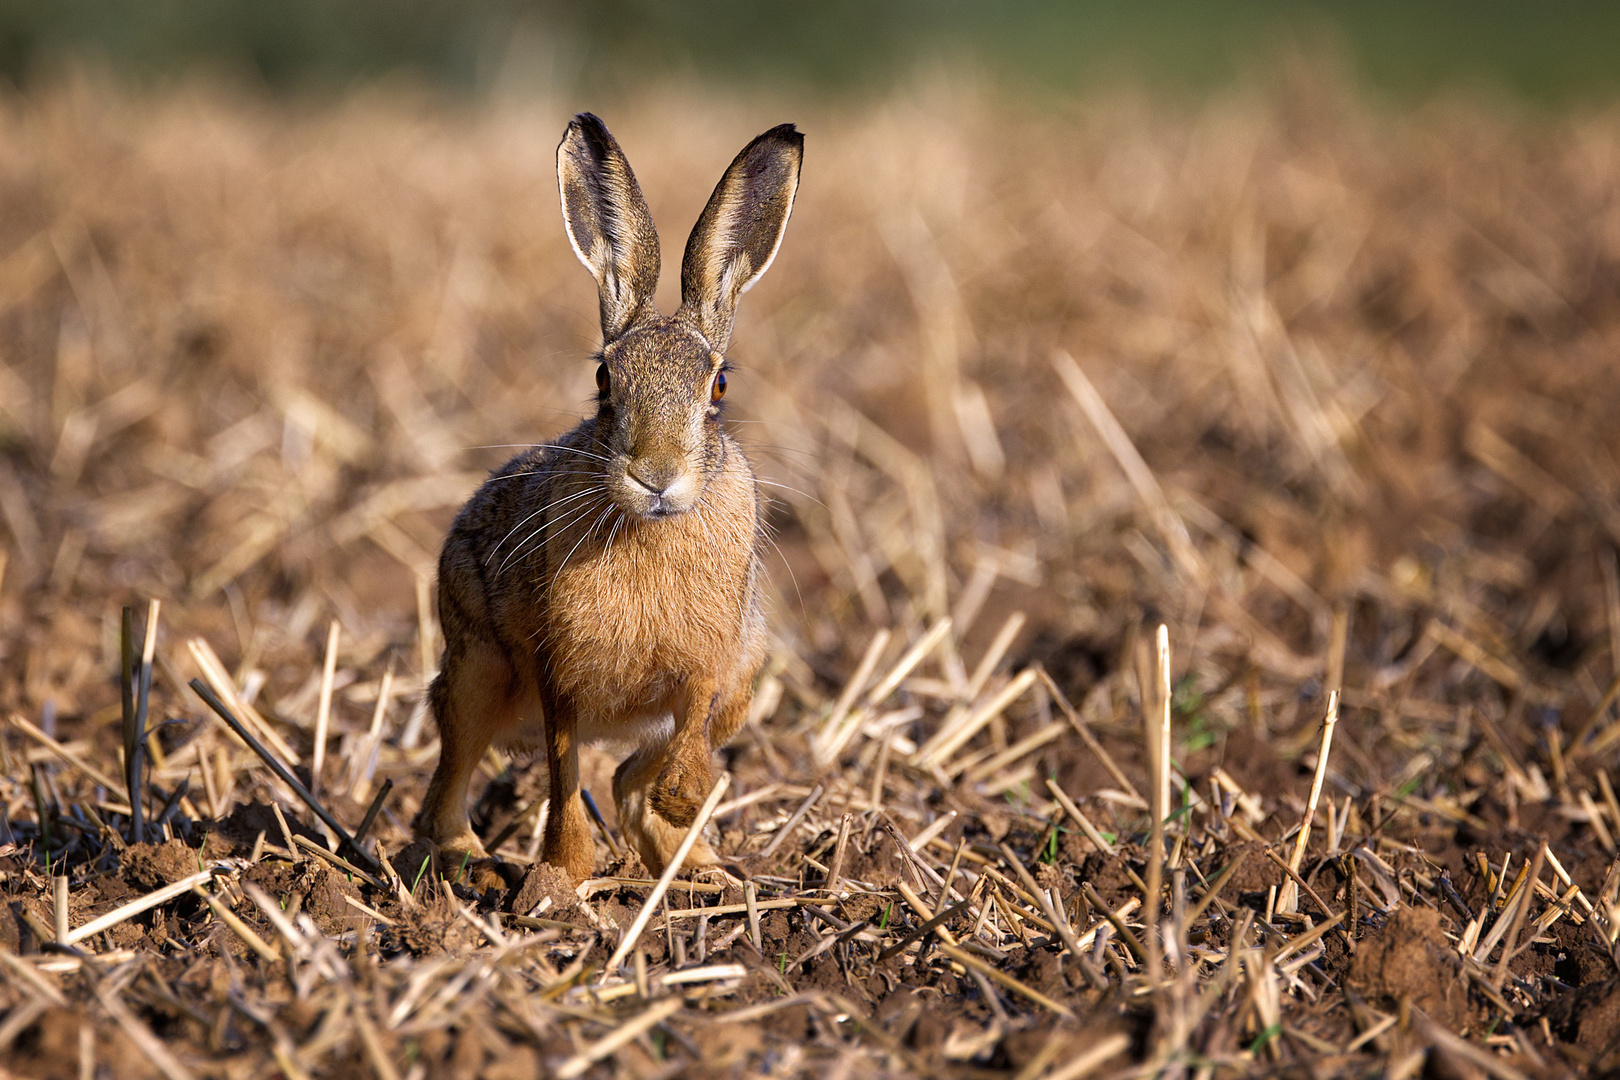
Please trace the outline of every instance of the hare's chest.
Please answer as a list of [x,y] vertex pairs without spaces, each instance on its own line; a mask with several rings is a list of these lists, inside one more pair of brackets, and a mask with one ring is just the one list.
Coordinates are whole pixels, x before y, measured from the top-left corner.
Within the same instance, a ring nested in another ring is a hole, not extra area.
[[549,623],[552,669],[566,690],[610,691],[640,700],[684,679],[690,671],[726,669],[734,659],[745,616],[747,558],[725,557],[698,543],[678,543],[685,537],[671,529],[656,537],[619,537],[614,545],[563,569],[552,592]]

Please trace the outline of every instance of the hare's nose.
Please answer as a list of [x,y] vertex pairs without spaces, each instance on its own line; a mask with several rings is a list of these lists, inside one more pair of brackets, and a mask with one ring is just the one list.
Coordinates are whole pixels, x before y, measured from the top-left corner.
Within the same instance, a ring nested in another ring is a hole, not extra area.
[[626,472],[631,479],[654,495],[663,495],[676,480],[679,472],[678,466],[668,463],[639,460],[627,465]]

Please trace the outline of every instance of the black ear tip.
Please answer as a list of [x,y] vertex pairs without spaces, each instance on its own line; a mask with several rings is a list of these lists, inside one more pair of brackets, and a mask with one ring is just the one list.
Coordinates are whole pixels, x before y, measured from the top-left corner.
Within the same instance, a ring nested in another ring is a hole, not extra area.
[[779,152],[785,151],[802,160],[804,141],[804,136],[791,122],[774,127],[756,137],[739,154],[738,160],[752,159],[757,151],[766,150]]
[[617,143],[601,119],[593,113],[583,111],[572,118],[562,140],[565,147],[571,144],[577,147],[583,144],[588,150],[589,155],[599,161],[614,155],[618,151]]
[[761,136],[761,140],[773,140],[786,142],[797,147],[802,148],[804,141],[804,136],[793,123],[785,123],[772,128]]

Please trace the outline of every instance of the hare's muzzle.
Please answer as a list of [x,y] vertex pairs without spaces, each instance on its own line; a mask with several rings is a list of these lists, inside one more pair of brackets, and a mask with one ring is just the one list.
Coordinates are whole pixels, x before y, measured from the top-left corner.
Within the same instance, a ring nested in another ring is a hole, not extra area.
[[662,517],[692,509],[697,500],[699,484],[692,470],[680,459],[645,456],[630,460],[625,467],[625,480],[622,490],[630,509],[646,517]]

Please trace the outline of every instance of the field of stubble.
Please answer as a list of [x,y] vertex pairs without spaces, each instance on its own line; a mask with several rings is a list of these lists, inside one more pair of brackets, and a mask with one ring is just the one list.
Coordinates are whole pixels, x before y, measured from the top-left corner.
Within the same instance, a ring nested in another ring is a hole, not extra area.
[[[86,80],[0,102],[0,1070],[30,1077],[962,1076],[1036,1080],[1168,1075],[1565,1076],[1620,1069],[1619,726],[1620,650],[1620,114],[1503,118],[1464,104],[1385,114],[1309,85],[1178,109],[1119,97],[1032,113],[987,91],[930,89],[812,115],[675,90],[601,111],[626,150],[673,252],[736,148],[783,119],[808,133],[802,192],[778,261],[741,305],[728,403],[771,496],[774,649],[748,726],[722,756],[734,780],[708,826],[735,875],[702,874],[659,895],[615,834],[605,753],[584,769],[603,812],[596,877],[574,892],[536,869],[541,770],[492,754],[475,788],[477,825],[514,868],[512,889],[475,893],[410,840],[409,825],[437,752],[420,693],[437,660],[432,567],[447,521],[491,466],[572,426],[592,398],[597,302],[559,223],[552,151],[574,103],[452,108],[381,88],[333,105],[268,104],[201,85],[141,97]],[[187,684],[196,678],[252,728],[359,847],[343,846]],[[142,708],[143,652],[152,659],[137,837],[124,748]],[[647,907],[626,961],[606,966]]]

